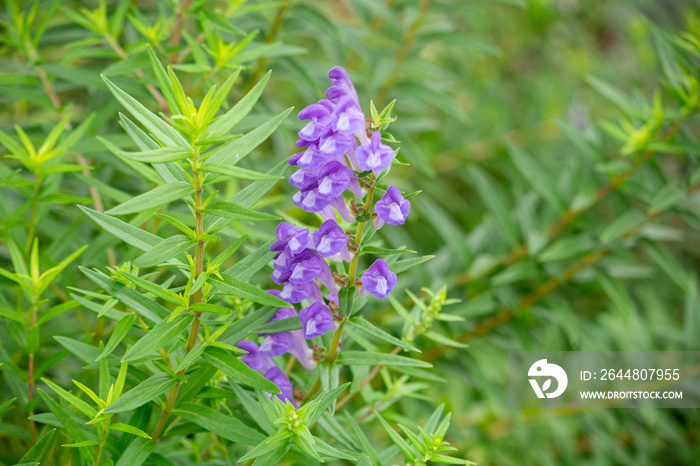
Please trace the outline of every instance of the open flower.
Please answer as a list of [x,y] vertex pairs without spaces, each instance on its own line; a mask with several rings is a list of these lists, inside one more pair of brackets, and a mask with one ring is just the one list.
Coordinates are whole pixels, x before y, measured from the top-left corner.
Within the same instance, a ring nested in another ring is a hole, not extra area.
[[403,197],[398,189],[392,186],[387,191],[383,197],[376,203],[375,208],[377,215],[374,225],[376,229],[380,229],[384,222],[394,226],[404,223],[410,211],[410,202]]
[[377,259],[361,277],[362,287],[358,292],[362,295],[369,293],[378,298],[383,299],[387,297],[393,289],[397,281],[397,275],[391,271],[387,263],[381,259]]
[[313,242],[318,254],[323,257],[331,257],[347,249],[347,237],[342,229],[333,219],[325,221],[321,226],[313,235]]
[[381,134],[378,132],[374,132],[371,137],[371,141],[361,145],[357,148],[355,154],[357,161],[362,169],[367,171],[371,171],[377,174],[389,168],[395,156],[394,150],[390,147],[381,143]]
[[284,251],[290,255],[298,254],[308,247],[310,240],[309,229],[302,229],[286,222],[284,222],[279,224],[276,233],[278,240],[270,246],[270,251]]
[[332,129],[337,132],[344,135],[351,135],[355,132],[364,128],[365,124],[365,118],[358,104],[349,96],[344,96],[339,99],[336,106],[333,110],[331,117],[331,121]]
[[308,307],[301,309],[299,316],[303,326],[304,335],[308,340],[324,334],[333,326],[333,317],[329,307],[324,304],[317,302]]

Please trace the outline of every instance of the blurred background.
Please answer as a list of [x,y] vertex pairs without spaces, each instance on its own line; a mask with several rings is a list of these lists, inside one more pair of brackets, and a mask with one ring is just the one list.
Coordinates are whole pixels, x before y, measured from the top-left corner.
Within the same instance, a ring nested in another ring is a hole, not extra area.
[[[5,6],[0,63],[0,127],[9,134],[17,124],[38,142],[58,122],[60,113],[70,107],[75,125],[94,112],[89,134],[73,149],[94,167],[89,176],[69,173],[55,181],[55,191],[89,198],[95,188],[107,208],[144,189],[130,167],[114,157],[92,136],[98,134],[129,150],[131,143],[117,123],[119,107],[98,76],[104,74],[154,110],[158,105],[143,84],[155,84],[145,51],[148,43],[175,69],[187,90],[195,94],[245,66],[228,102],[233,103],[271,68],[273,74],[255,110],[236,130],[245,132],[288,107],[299,109],[321,98],[331,66],[344,65],[354,81],[366,114],[372,99],[379,109],[396,99],[391,132],[400,143],[399,159],[411,165],[392,169],[390,183],[407,192],[420,191],[404,228],[383,228],[379,234],[388,247],[402,246],[435,258],[401,278],[398,285],[424,297],[421,286],[462,301],[444,309],[464,320],[427,322],[452,339],[443,342],[420,335],[416,342],[443,380],[427,380],[410,393],[388,391],[379,382],[352,402],[369,404],[379,410],[394,404],[392,419],[402,421],[402,413],[430,415],[434,403],[444,403],[453,414],[448,440],[459,449],[458,455],[482,465],[536,464],[541,465],[687,465],[700,463],[700,414],[697,409],[508,410],[507,403],[507,353],[511,350],[700,350],[700,300],[697,281],[700,199],[697,195],[698,141],[696,108],[689,103],[696,88],[700,11],[696,1],[594,0],[412,0],[246,1],[188,1],[183,31],[186,47],[168,48],[173,23],[180,20],[171,2],[61,2],[37,45],[28,45],[16,30],[15,10],[27,19],[30,6]],[[38,231],[52,261],[97,238],[79,260],[82,266],[100,266],[111,253],[121,262],[137,254],[93,226],[71,202],[47,204]],[[294,140],[303,123],[291,118],[242,165],[262,171],[294,152]],[[318,220],[292,206],[293,187],[280,182],[266,202],[270,210],[314,225]],[[404,323],[390,303],[383,302],[362,312],[376,324],[399,333]],[[52,334],[81,335],[80,319],[94,319],[77,311],[54,324],[41,338],[49,342]],[[275,225],[234,225],[232,236],[246,232],[259,243],[273,236]],[[8,231],[18,193],[2,188],[0,218]],[[63,278],[65,284],[89,286],[73,267]],[[124,27],[100,29],[101,7],[105,23],[122,17]],[[6,176],[18,165],[6,157],[1,175]],[[415,304],[409,294],[395,294],[407,309]],[[38,22],[51,5],[42,1]],[[224,45],[242,44],[240,50],[225,50]],[[268,270],[255,283],[265,286]],[[11,267],[9,257],[1,257],[3,267]],[[382,429],[375,422],[365,429]]]

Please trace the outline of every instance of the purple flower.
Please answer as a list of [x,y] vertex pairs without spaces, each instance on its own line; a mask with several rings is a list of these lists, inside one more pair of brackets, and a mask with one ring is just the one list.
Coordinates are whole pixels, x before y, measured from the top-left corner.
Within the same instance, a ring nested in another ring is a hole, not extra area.
[[308,340],[324,334],[332,327],[333,321],[333,317],[329,307],[324,304],[317,302],[308,307],[301,309],[299,316],[303,326],[304,335]]
[[237,347],[248,352],[248,353],[241,356],[241,361],[253,369],[259,372],[264,373],[271,367],[275,366],[274,362],[267,356],[260,353],[258,345],[251,341],[244,341],[238,342]]
[[328,163],[321,168],[317,176],[309,179],[308,177],[301,189],[303,191],[315,190],[320,197],[324,199],[330,199],[342,195],[349,185],[354,174],[348,167],[339,162],[333,162]]
[[295,194],[292,199],[294,204],[299,208],[307,212],[319,212],[325,208],[331,203],[331,199],[325,198],[319,195],[318,190],[310,189],[305,191],[300,191]]
[[369,143],[363,144],[356,149],[355,155],[360,166],[363,170],[372,171],[377,174],[389,168],[396,154],[391,147],[381,143],[381,134],[378,132],[374,132]]
[[375,228],[380,228],[382,223],[385,222],[391,225],[405,224],[404,223],[410,211],[410,202],[404,198],[396,187],[390,186],[382,199],[376,203],[375,208],[378,218],[375,222]]
[[[295,330],[293,331],[283,332],[267,335],[260,346],[259,351],[261,355],[270,357],[279,356],[289,353],[295,356],[304,367],[313,368],[317,365],[312,358],[313,353],[308,347],[302,330]],[[280,308],[275,315],[268,322],[290,318],[298,317],[297,311],[292,308]],[[276,290],[267,290],[267,292],[277,297],[281,295],[280,291]]]
[[270,251],[285,251],[291,255],[298,254],[308,247],[310,240],[309,229],[302,229],[286,222],[284,222],[279,224],[276,233],[278,240],[270,246]]
[[320,276],[325,264],[327,267],[327,264],[319,256],[310,249],[307,249],[300,254],[295,256],[290,266],[291,275],[289,276],[288,281],[295,284],[301,284],[309,282]]
[[[318,143],[318,151],[323,158],[328,159],[334,159],[342,156],[357,144],[354,137],[351,135],[345,135],[340,133],[332,132],[330,130],[321,137]],[[308,165],[305,161],[303,163]]]
[[336,66],[331,69],[328,74],[328,78],[332,85],[332,87],[327,90],[325,94],[330,101],[335,103],[344,96],[349,96],[356,102],[359,104],[359,100],[355,88],[346,71],[341,67]]
[[328,157],[320,151],[318,144],[312,142],[303,153],[296,155],[289,160],[289,164],[296,165],[307,170],[312,170],[318,168]]
[[293,387],[287,375],[278,367],[274,366],[264,373],[264,377],[272,382],[280,389],[282,393],[275,396],[284,402],[285,399],[290,401],[296,409],[297,405],[293,395]]
[[360,294],[364,295],[368,292],[378,298],[383,299],[388,296],[396,284],[397,280],[396,274],[392,272],[386,262],[381,259],[377,259],[361,277],[362,287],[360,290]]
[[331,115],[331,125],[333,130],[344,135],[351,135],[355,132],[364,128],[365,122],[365,117],[357,103],[349,96],[344,96],[339,99]]
[[328,220],[321,225],[321,226],[313,235],[313,242],[318,254],[323,257],[329,257],[339,253],[347,248],[347,237],[341,227],[333,220]]
[[301,120],[311,120],[298,134],[301,140],[311,142],[318,140],[324,133],[327,127],[331,122],[331,117],[334,107],[330,101],[326,100],[322,100],[317,103],[308,106],[299,112],[298,117]]
[[319,286],[315,281],[303,284],[295,284],[287,282],[284,285],[279,297],[283,300],[289,303],[298,303],[304,300],[308,300],[316,302],[322,301],[322,295]]

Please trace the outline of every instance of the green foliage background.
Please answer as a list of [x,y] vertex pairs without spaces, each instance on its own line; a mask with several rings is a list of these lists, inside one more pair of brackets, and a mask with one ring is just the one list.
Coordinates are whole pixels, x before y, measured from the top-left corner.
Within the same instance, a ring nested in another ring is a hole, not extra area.
[[[444,403],[453,420],[446,439],[459,450],[455,456],[484,464],[695,464],[700,456],[698,410],[603,410],[517,412],[507,409],[507,354],[508,350],[699,350],[700,320],[696,247],[700,221],[697,125],[700,11],[692,1],[647,1],[511,0],[505,1],[356,0],[319,2],[281,1],[186,2],[186,10],[171,2],[39,2],[35,18],[29,5],[4,4],[0,66],[0,128],[16,141],[16,124],[38,148],[67,114],[71,125],[58,144],[68,147],[61,162],[85,167],[46,175],[38,187],[35,176],[9,156],[0,162],[0,265],[7,273],[18,272],[18,257],[29,259],[33,236],[39,239],[41,271],[48,270],[85,245],[85,252],[63,268],[42,297],[42,313],[69,299],[72,288],[97,291],[76,266],[103,268],[137,258],[138,252],[96,227],[75,205],[78,201],[105,210],[155,186],[107,150],[96,134],[125,150],[135,149],[117,121],[122,108],[99,77],[101,73],[155,112],[161,106],[145,85],[157,85],[148,61],[147,45],[177,71],[187,93],[197,102],[211,84],[221,84],[240,66],[244,67],[226,103],[235,104],[270,68],[273,73],[257,105],[234,131],[247,132],[293,105],[297,110],[321,97],[327,70],[337,64],[347,68],[364,103],[371,97],[380,109],[396,98],[392,133],[401,143],[400,159],[412,165],[395,167],[390,180],[408,192],[421,190],[405,228],[384,228],[378,234],[388,247],[406,247],[436,258],[402,276],[400,289],[447,289],[448,296],[462,301],[445,309],[463,321],[423,320],[443,338],[420,335],[413,342],[443,381],[422,381],[404,386],[378,376],[350,401],[376,449],[388,448],[391,441],[373,414],[377,410],[392,422],[412,426],[427,421],[436,404]],[[59,343],[64,336],[96,346],[107,341],[114,327],[77,303],[56,311],[56,317],[41,329],[38,357],[45,376],[66,388],[74,378],[90,386],[99,377]],[[26,346],[34,337],[17,324],[30,309],[16,283],[0,277],[0,372],[0,404],[16,396],[14,384],[27,382]],[[0,463],[15,464],[31,444],[25,400],[0,412]],[[159,454],[176,464],[236,464],[207,435],[174,442]],[[240,166],[264,172],[291,154],[300,122],[291,117]],[[366,306],[363,316],[391,334],[410,338],[409,329],[390,302]],[[258,208],[311,223],[314,219],[291,205],[292,187],[281,182]],[[273,223],[236,223],[227,241],[247,233],[252,241],[240,258],[274,236]],[[143,228],[165,235],[176,230],[155,218],[142,218]],[[243,185],[235,180],[220,187],[227,198]],[[270,270],[262,269],[252,281],[265,288]],[[400,290],[394,294],[410,310],[415,301]],[[170,45],[179,23],[184,34]],[[12,252],[8,239],[26,250]]]

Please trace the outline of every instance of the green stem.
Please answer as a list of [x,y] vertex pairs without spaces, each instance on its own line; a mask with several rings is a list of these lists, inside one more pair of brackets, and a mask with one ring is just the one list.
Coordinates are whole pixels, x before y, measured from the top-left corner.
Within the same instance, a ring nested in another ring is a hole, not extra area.
[[[203,234],[203,216],[202,212],[203,196],[203,181],[199,166],[200,162],[199,157],[199,147],[192,143],[195,150],[195,154],[192,161],[193,177],[196,190],[195,197],[195,219],[196,227],[195,232],[198,237]],[[181,382],[178,381],[176,385],[172,388],[170,392],[161,416],[152,436],[151,441],[155,442],[159,439],[165,428],[169,417],[175,404]],[[194,282],[203,273],[204,261],[204,240],[200,239],[196,245],[195,256],[195,261]],[[192,324],[185,352],[185,356],[196,344],[200,323],[200,317],[201,313],[196,313],[195,318]],[[202,303],[202,286],[192,297],[192,303]],[[178,376],[184,375],[185,369],[177,372]]]

